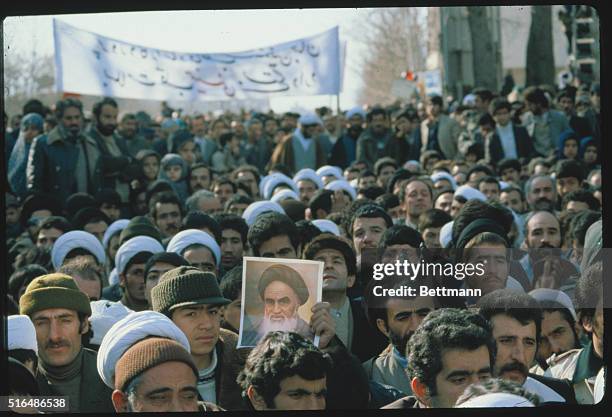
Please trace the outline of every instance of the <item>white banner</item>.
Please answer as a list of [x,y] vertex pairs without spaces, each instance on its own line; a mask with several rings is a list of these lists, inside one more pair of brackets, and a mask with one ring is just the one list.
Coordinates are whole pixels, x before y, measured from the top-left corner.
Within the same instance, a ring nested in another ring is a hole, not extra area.
[[254,50],[234,53],[186,53],[154,49],[104,37],[97,34],[79,29],[54,18],[54,35],[57,91],[104,96],[140,99],[169,100],[188,100],[252,99],[279,96],[299,96],[333,94],[339,94],[341,68],[338,26],[314,36]]

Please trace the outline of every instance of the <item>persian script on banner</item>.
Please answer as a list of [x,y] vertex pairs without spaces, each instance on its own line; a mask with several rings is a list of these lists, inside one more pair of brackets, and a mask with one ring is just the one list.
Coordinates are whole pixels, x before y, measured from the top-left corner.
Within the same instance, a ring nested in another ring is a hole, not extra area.
[[57,91],[104,96],[141,99],[168,100],[188,100],[250,99],[277,96],[299,96],[333,94],[339,94],[341,68],[338,27],[310,37],[243,52],[219,53],[188,53],[161,50],[133,44],[109,38],[71,26],[54,18],[54,35]]

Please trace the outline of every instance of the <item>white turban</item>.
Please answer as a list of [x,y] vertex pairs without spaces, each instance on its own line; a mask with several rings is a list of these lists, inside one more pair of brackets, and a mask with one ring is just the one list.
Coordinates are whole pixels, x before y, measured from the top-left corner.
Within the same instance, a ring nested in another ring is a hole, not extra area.
[[439,236],[439,240],[442,247],[444,248],[448,247],[448,246],[452,239],[452,229],[454,221],[451,221],[442,226],[440,230]]
[[325,187],[321,179],[317,173],[313,169],[309,168],[304,168],[297,172],[293,178],[293,180],[296,184],[302,180],[307,180],[312,181],[316,185],[318,189]]
[[9,315],[7,322],[7,332],[8,350],[20,349],[33,350],[34,352],[38,352],[38,348],[35,328],[29,316],[25,315]]
[[97,358],[97,367],[98,373],[105,384],[109,387],[114,389],[115,366],[124,353],[133,345],[137,342],[147,337],[154,336],[168,338],[177,341],[190,353],[189,341],[185,335],[169,318],[162,314],[154,311],[145,310],[145,311],[131,313],[114,324],[105,335],[98,351]]
[[325,176],[333,176],[337,179],[344,179],[344,177],[342,171],[339,167],[335,166],[327,165],[325,165],[316,170],[316,174],[322,179]]
[[416,167],[417,170],[420,170],[421,168],[420,162],[415,160],[410,160],[406,162],[405,162],[403,166],[403,168],[410,171],[410,167],[412,166]]
[[467,201],[474,199],[480,200],[486,202],[487,200],[486,196],[480,191],[468,185],[462,185],[455,190],[454,196],[462,195]]
[[120,281],[120,280],[116,267],[115,269],[114,267],[109,276],[109,285],[111,285],[111,286],[119,283]]
[[277,203],[269,201],[258,201],[249,205],[245,210],[242,215],[243,218],[249,227],[254,223],[257,217],[261,214],[265,212],[271,211],[280,213],[285,214],[284,208]]
[[453,190],[457,190],[457,185],[456,181],[452,175],[446,172],[442,171],[443,172],[437,172],[431,175],[430,177],[434,185],[437,181],[442,180],[448,180],[450,183]]
[[136,236],[123,243],[118,250],[115,257],[115,264],[118,275],[122,274],[130,261],[134,256],[141,252],[149,252],[155,254],[155,253],[164,252],[163,246],[156,240],[148,236]]
[[210,234],[198,229],[187,229],[178,233],[172,238],[168,244],[166,251],[176,253],[182,256],[183,251],[188,247],[195,244],[199,244],[204,246],[210,250],[214,256],[217,267],[219,266],[221,259],[221,251],[219,246],[215,240]]
[[340,236],[340,232],[339,228],[335,223],[330,220],[324,219],[316,219],[318,220],[313,220],[312,223],[323,232],[328,232],[333,234],[337,236]]
[[120,232],[127,227],[130,221],[126,219],[119,219],[112,223],[107,229],[104,234],[102,242],[104,249],[108,246],[110,240],[116,233]]
[[334,180],[325,186],[325,189],[330,190],[336,191],[337,190],[342,190],[348,192],[352,198],[352,200],[356,200],[357,194],[354,187],[350,185],[350,183],[345,180]]
[[300,200],[299,195],[295,192],[291,190],[284,189],[273,195],[270,201],[273,202],[279,203],[283,200],[288,199],[293,199],[298,201]]
[[366,113],[363,109],[363,108],[359,106],[356,106],[347,111],[346,115],[346,119],[349,119],[355,115],[359,115],[360,116],[364,119],[366,118]]
[[500,187],[500,191],[502,191],[507,188],[511,186],[511,184],[507,182],[503,181],[499,180],[501,181],[498,181]]
[[90,303],[92,314],[89,318],[89,320],[93,333],[90,343],[96,345],[100,345],[105,335],[115,323],[134,311],[121,303],[105,300],[98,300],[96,301],[91,301]]
[[299,117],[298,121],[300,125],[311,125],[316,124],[321,125],[323,124],[320,118],[315,114],[311,112],[307,112]]
[[104,248],[98,238],[92,234],[84,231],[76,230],[78,231],[72,231],[62,234],[55,242],[52,248],[51,255],[52,263],[55,270],[58,270],[62,265],[67,254],[74,249],[80,248],[85,249],[92,253],[100,264],[104,264],[106,257]]
[[285,175],[281,173],[273,173],[267,177],[263,186],[263,190],[262,194],[265,200],[269,200],[272,196],[273,190],[281,184],[285,184],[290,187],[293,191],[297,193],[297,187],[295,183],[292,179]]
[[456,407],[459,408],[486,408],[515,407],[535,407],[533,403],[527,399],[521,396],[513,394],[501,392],[496,393],[489,393],[472,398]]
[[575,321],[577,319],[575,309],[572,301],[568,295],[562,291],[548,288],[538,288],[540,289],[535,289],[529,292],[530,297],[531,296],[539,302],[551,301],[556,302],[562,305],[569,310]]

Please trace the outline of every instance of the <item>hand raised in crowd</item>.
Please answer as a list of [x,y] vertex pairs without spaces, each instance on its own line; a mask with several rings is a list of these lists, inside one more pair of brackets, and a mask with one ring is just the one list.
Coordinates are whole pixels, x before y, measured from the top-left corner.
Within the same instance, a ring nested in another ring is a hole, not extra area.
[[316,335],[320,336],[319,344],[319,348],[323,349],[327,347],[331,340],[335,335],[335,322],[330,313],[330,303],[326,302],[319,302],[314,305],[311,310],[313,314],[310,321],[310,325],[315,334]]
[[333,195],[331,196],[332,204],[332,212],[340,211],[352,203],[350,199],[342,190],[335,190]]

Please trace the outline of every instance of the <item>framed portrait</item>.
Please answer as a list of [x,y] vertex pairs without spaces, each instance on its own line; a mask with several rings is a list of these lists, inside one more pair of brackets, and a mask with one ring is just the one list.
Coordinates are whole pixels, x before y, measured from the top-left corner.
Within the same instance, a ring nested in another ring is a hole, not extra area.
[[319,337],[314,334],[310,326],[311,310],[315,304],[322,301],[322,288],[324,264],[318,261],[252,257],[243,257],[243,272],[240,329],[238,347],[254,347],[270,331],[289,331],[298,333],[310,340],[318,347]]

